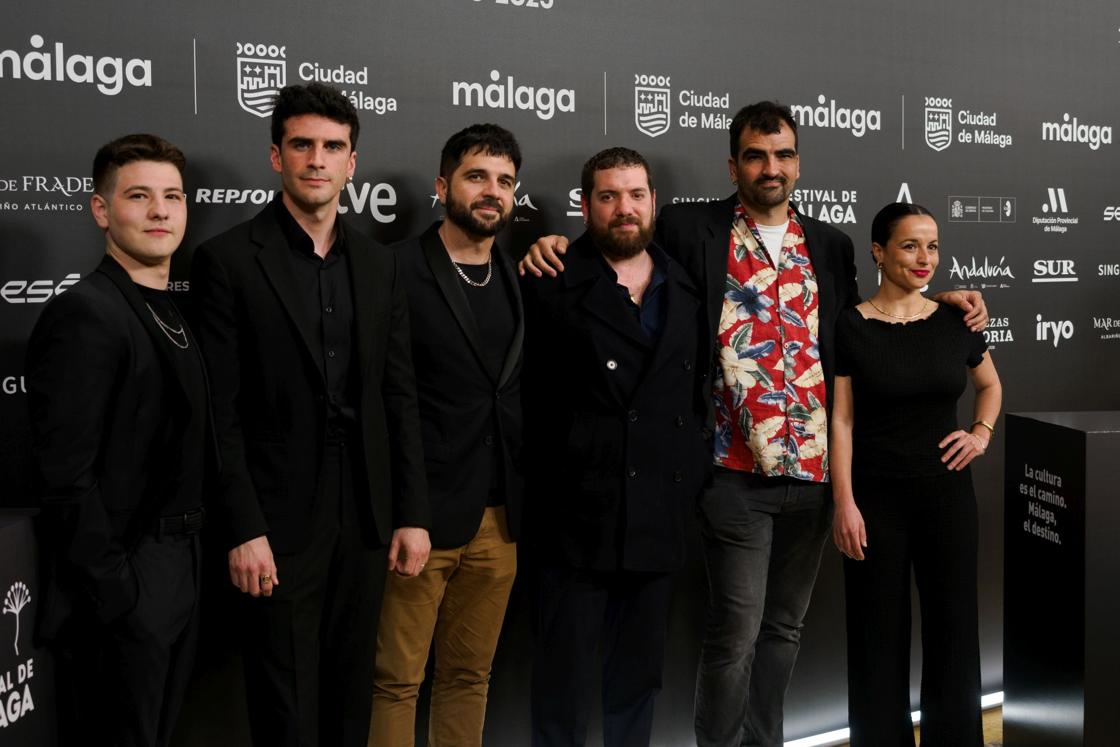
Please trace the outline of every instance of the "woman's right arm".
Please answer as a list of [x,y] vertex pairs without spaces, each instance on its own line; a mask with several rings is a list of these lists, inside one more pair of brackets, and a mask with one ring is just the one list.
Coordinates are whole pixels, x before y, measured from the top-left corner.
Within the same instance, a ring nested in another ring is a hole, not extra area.
[[829,446],[830,473],[834,502],[833,540],[841,554],[856,560],[864,560],[863,548],[867,546],[866,530],[862,515],[855,503],[851,477],[852,450],[853,396],[850,376],[835,376],[834,381],[832,413],[830,423]]

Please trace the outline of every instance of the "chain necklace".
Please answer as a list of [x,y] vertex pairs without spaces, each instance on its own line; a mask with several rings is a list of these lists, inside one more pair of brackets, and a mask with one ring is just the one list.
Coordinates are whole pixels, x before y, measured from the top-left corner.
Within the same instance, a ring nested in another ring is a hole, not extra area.
[[903,320],[913,320],[921,316],[927,308],[929,301],[928,299],[923,298],[923,303],[921,309],[916,313],[912,315],[899,315],[888,312],[881,308],[869,297],[868,303],[877,311],[885,316]]
[[460,277],[469,285],[475,287],[486,287],[492,278],[492,252],[487,261],[487,272],[485,278],[481,281],[475,281],[468,277],[457,262],[453,262],[453,266]]
[[185,330],[185,326],[181,321],[178,330],[172,327],[162,320],[151,305],[146,302],[145,304],[155,320],[160,329],[169,340],[177,347],[184,350],[188,349],[190,345],[189,339]]

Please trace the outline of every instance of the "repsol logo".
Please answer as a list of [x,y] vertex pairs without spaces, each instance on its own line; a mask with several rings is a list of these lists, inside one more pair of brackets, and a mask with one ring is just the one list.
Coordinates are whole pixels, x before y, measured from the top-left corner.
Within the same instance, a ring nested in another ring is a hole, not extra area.
[[262,205],[272,201],[275,191],[259,189],[214,188],[199,188],[194,190],[195,202],[199,204],[247,204]]
[[881,112],[877,110],[867,110],[855,108],[839,107],[834,99],[829,99],[823,94],[819,94],[817,106],[795,105],[791,106],[791,111],[799,126],[809,126],[848,130],[854,137],[861,137],[869,131],[881,131]]
[[1050,341],[1056,349],[1061,340],[1067,340],[1071,339],[1074,333],[1074,326],[1072,322],[1067,320],[1057,321],[1044,321],[1042,315],[1038,314],[1036,317],[1036,340],[1040,342],[1045,342]]
[[1072,143],[1087,144],[1091,150],[1097,150],[1103,144],[1108,145],[1112,144],[1112,127],[1105,125],[1089,125],[1080,123],[1076,117],[1072,117],[1067,113],[1063,113],[1062,122],[1042,122],[1042,140]]
[[62,293],[80,280],[80,275],[76,273],[70,273],[60,282],[45,279],[32,281],[22,280],[10,280],[0,287],[0,297],[10,304],[30,304],[43,303]]
[[491,83],[466,82],[460,81],[452,82],[452,105],[497,109],[514,109],[534,112],[541,120],[549,120],[558,112],[571,113],[575,111],[575,93],[573,89],[529,86],[517,84],[511,74],[504,79],[498,70],[492,70],[490,74]]
[[135,58],[126,61],[120,57],[103,56],[95,59],[93,55],[83,54],[67,54],[63,42],[56,42],[52,50],[43,50],[45,43],[44,36],[36,34],[31,36],[29,41],[32,51],[22,52],[12,49],[0,50],[0,79],[4,78],[94,84],[100,93],[113,96],[121,92],[126,82],[134,87],[152,87],[151,60]]

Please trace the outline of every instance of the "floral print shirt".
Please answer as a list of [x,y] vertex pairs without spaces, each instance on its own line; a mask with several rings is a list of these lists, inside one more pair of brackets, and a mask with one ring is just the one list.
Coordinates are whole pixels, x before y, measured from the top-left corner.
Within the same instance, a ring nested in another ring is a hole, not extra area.
[[717,340],[713,396],[716,415],[715,464],[731,469],[771,476],[787,476],[815,482],[826,482],[828,476],[826,390],[818,343],[818,300],[816,280],[801,225],[791,208],[777,268],[764,247],[755,224],[740,205],[736,207],[730,234],[726,287]]

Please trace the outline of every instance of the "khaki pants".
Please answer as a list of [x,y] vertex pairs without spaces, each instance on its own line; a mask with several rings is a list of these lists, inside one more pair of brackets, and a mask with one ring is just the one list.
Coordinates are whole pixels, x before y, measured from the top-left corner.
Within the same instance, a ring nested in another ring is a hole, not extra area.
[[435,663],[429,724],[430,747],[468,747],[481,744],[490,670],[516,570],[516,546],[508,534],[504,507],[487,507],[476,536],[465,546],[446,550],[433,549],[424,570],[415,578],[402,578],[391,572],[387,576],[378,636],[369,745],[373,747],[411,747],[414,743],[416,700],[430,649],[435,644]]

